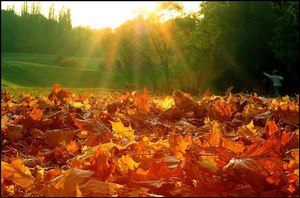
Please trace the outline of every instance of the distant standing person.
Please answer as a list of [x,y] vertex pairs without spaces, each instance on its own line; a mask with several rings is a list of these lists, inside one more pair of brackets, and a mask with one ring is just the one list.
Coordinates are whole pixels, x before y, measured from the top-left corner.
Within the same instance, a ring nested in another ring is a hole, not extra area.
[[282,84],[281,82],[284,78],[282,76],[278,75],[278,70],[274,70],[273,73],[273,75],[271,75],[265,72],[263,72],[263,74],[273,81],[274,92],[274,96],[277,97],[281,97],[281,90]]

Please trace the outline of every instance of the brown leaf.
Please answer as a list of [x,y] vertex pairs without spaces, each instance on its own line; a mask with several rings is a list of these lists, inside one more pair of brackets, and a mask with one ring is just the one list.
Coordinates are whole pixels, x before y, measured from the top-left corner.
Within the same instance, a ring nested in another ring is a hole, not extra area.
[[237,181],[238,182],[244,182],[251,185],[254,190],[260,190],[258,191],[269,189],[270,185],[267,181],[265,175],[269,175],[268,174],[265,169],[260,166],[257,161],[252,158],[232,158],[230,161],[223,169],[226,173],[233,176]]
[[78,119],[74,118],[74,124],[82,131],[88,131],[89,134],[88,139],[87,141],[90,143],[87,143],[91,146],[95,146],[96,145],[100,143],[98,142],[104,143],[109,142],[112,138],[112,134],[109,128],[108,128],[101,122],[99,122],[95,119],[94,118],[83,120]]
[[64,130],[64,131],[60,129],[54,129],[52,130],[46,130],[44,135],[45,141],[51,148],[54,148],[61,145],[62,142],[63,144],[63,140],[66,143],[68,143],[76,136],[77,130]]
[[194,112],[195,117],[203,117],[202,112],[199,105],[198,104],[190,95],[179,90],[174,90],[176,91],[173,91],[172,95],[174,99],[176,107],[178,107],[182,113]]
[[6,135],[9,141],[14,142],[14,141],[18,141],[21,137],[24,130],[22,125],[14,124],[7,124]]

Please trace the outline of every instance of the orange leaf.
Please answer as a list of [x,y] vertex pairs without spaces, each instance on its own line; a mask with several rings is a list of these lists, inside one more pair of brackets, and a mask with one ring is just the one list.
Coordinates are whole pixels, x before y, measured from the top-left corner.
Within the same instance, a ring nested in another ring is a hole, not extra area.
[[207,147],[211,147],[211,146],[215,147],[219,147],[221,144],[222,136],[222,132],[219,130],[221,130],[219,124],[217,122],[213,122],[212,130],[208,137],[207,142],[204,142],[204,145]]
[[241,157],[248,157],[263,156],[268,154],[269,155],[273,153],[279,153],[280,151],[280,140],[273,136],[269,137],[265,143],[257,142],[247,147],[245,151],[241,154]]
[[269,135],[270,136],[275,133],[279,130],[275,122],[276,121],[268,121],[266,124],[266,128],[267,132]]
[[74,141],[70,141],[66,148],[67,148],[67,151],[74,153],[74,154],[77,153],[78,149],[79,150],[78,144]]
[[90,157],[91,166],[91,170],[93,170],[95,171],[95,175],[96,177],[100,177],[102,180],[106,180],[107,179],[109,175],[113,173],[115,168],[115,165],[111,158],[108,152],[103,152],[102,148],[100,145],[95,152],[93,156]]
[[14,159],[11,163],[11,164],[6,163],[8,162],[1,161],[1,178],[12,181],[14,183],[23,187],[24,188],[28,188],[34,181],[34,177],[32,177],[30,170],[24,164],[21,159]]
[[40,121],[42,119],[43,115],[43,111],[44,110],[40,109],[35,108],[35,110],[34,108],[30,114],[30,117],[34,120]]
[[243,143],[244,142],[237,142],[230,140],[232,139],[227,138],[223,138],[222,141],[222,147],[230,150],[237,154],[243,152],[243,151],[245,147]]
[[223,169],[225,172],[233,176],[237,181],[241,181],[245,182],[249,184],[255,189],[261,190],[266,189],[266,188],[271,185],[267,182],[265,175],[269,175],[268,174],[267,170],[260,166],[255,159],[251,158],[232,158],[230,161]]
[[148,105],[149,98],[148,97],[147,91],[148,90],[144,89],[141,95],[138,95],[137,93],[135,100],[135,101],[137,108],[145,112],[149,112],[150,110],[150,109]]
[[60,90],[61,92],[62,88],[60,84],[59,83],[55,83],[53,86],[53,90],[56,95]]
[[163,178],[167,178],[170,173],[170,170],[165,162],[153,162],[151,163],[150,164],[149,171],[147,175],[150,180],[154,180]]
[[292,134],[291,132],[283,131],[281,137],[281,144],[284,146],[290,141]]

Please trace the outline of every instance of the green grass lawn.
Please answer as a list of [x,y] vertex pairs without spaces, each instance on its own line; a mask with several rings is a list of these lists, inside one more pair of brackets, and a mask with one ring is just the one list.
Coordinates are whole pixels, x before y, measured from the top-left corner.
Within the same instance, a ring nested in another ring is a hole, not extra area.
[[1,88],[32,87],[49,88],[51,89],[54,83],[60,83],[63,87],[70,88],[97,88],[117,90],[121,90],[125,88],[127,79],[123,74],[112,71],[99,71],[98,69],[99,59],[93,58],[80,58],[80,62],[84,64],[84,68],[77,68],[63,67],[54,65],[54,55],[29,54],[1,53]]
[[[12,97],[16,98],[24,96],[22,95],[24,94],[28,94],[34,96],[44,96],[46,97],[51,93],[52,89],[52,88],[31,87],[30,87],[2,87],[1,92],[7,91]],[[70,93],[77,94],[91,94],[96,97],[104,97],[109,95],[115,92],[117,90],[112,89],[96,88],[67,88],[63,87],[63,88],[68,90],[72,92]]]
[[[45,96],[50,93],[54,84],[59,83],[63,88],[71,90],[72,93],[91,93],[97,96],[105,95],[117,91],[124,91],[126,88],[127,82],[133,82],[137,85],[136,89],[140,91],[145,88],[150,91],[152,91],[152,85],[148,76],[137,76],[139,75],[129,76],[123,73],[112,70],[99,71],[98,65],[101,59],[95,58],[82,57],[78,59],[84,66],[79,68],[65,67],[59,66],[54,64],[55,55],[34,54],[18,53],[1,53],[1,91],[8,91],[11,95],[18,96],[24,93],[38,96],[39,95]],[[161,71],[157,70],[158,76]]]

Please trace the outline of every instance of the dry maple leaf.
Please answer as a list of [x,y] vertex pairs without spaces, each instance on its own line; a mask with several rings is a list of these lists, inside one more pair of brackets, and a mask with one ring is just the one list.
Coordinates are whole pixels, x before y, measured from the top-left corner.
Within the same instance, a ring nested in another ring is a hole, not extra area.
[[84,184],[94,173],[93,171],[89,170],[84,170],[75,168],[71,168],[63,173],[52,180],[46,189],[46,196],[53,196],[60,197],[71,196],[75,196],[76,194],[76,186]]
[[64,104],[68,101],[70,100],[70,95],[71,95],[70,91],[63,89],[62,88],[60,84],[56,83],[53,86],[53,91],[48,95],[48,99],[51,101],[54,101],[54,103],[60,105],[60,104]]
[[236,110],[235,111],[235,107],[229,104],[226,104],[225,100],[222,98],[219,99],[212,102],[207,106],[207,110],[208,116],[214,120],[224,121],[225,120],[231,120]]
[[138,109],[145,112],[149,112],[150,110],[149,106],[148,105],[149,97],[148,99],[148,94],[146,89],[144,89],[142,93],[140,94],[142,95],[136,94],[135,101],[135,103]]
[[[272,189],[272,185],[270,183],[267,179],[267,175],[268,176],[272,174],[273,170],[267,169],[262,166],[259,162],[259,161],[253,158],[232,158],[228,164],[223,168],[223,171],[227,174],[231,175],[238,182],[243,182],[247,184],[250,184],[255,191],[260,191],[270,189],[268,190]],[[280,165],[276,167],[280,167]],[[276,166],[276,161],[275,164]]]
[[7,124],[6,127],[7,125],[6,131],[5,129],[7,139],[12,142],[17,141],[20,139],[24,131],[23,126],[24,125],[12,124]]
[[270,136],[279,131],[279,129],[276,124],[275,121],[271,120],[269,120],[266,124],[266,130],[269,136]]
[[128,140],[135,141],[135,136],[134,131],[131,126],[125,127],[122,122],[111,122],[112,128],[113,132],[114,130],[113,136],[117,138],[119,138],[126,137],[130,139]]
[[87,131],[88,133],[87,143],[86,144],[90,146],[94,146],[99,144],[99,142],[103,143],[108,142],[112,139],[112,134],[110,130],[101,122],[98,121],[94,118],[93,118],[82,120],[74,118],[73,117],[74,123],[74,125],[78,127],[81,131]]
[[103,151],[101,144],[90,158],[89,160],[91,164],[91,170],[92,170],[96,173],[93,175],[102,179],[102,181],[104,181],[115,171],[115,167],[116,167],[115,163],[108,152]]
[[190,95],[179,90],[175,90],[172,94],[173,97],[175,102],[176,107],[178,107],[182,113],[184,113],[193,112],[195,117],[203,117],[203,110],[201,109],[200,108],[199,104],[195,101],[193,99]]
[[245,150],[240,155],[240,157],[253,157],[269,155],[273,155],[275,156],[280,155],[280,140],[275,137],[276,136],[272,136],[263,142],[261,141],[255,142],[249,146],[247,146]]
[[29,169],[24,164],[21,159],[17,159],[19,158],[15,159],[9,164],[9,163],[2,161],[1,162],[1,177],[2,179],[11,181],[16,184],[19,185],[24,188],[27,188],[34,183],[34,178],[31,173]]
[[91,177],[87,182],[79,186],[80,191],[81,191],[83,196],[91,197],[94,196],[111,196],[116,194],[118,189],[123,187],[123,185],[115,184],[117,183],[105,182],[101,181],[99,178]]
[[54,148],[62,144],[63,142],[68,143],[75,137],[78,131],[76,130],[68,130],[54,129],[52,130],[46,130],[44,134],[44,139],[46,144],[47,144],[52,148]]
[[43,112],[44,110],[36,108],[35,107],[29,115],[33,120],[41,121],[39,120],[41,120],[43,116]]
[[118,159],[116,166],[119,171],[123,174],[128,174],[129,170],[133,171],[134,169],[138,167],[140,163],[135,162],[129,155],[123,155],[122,157]]

